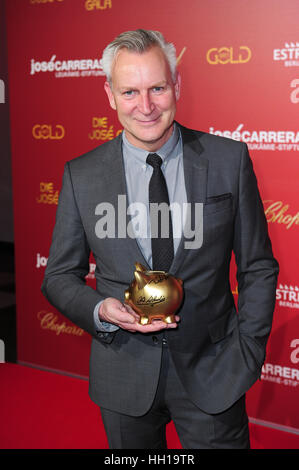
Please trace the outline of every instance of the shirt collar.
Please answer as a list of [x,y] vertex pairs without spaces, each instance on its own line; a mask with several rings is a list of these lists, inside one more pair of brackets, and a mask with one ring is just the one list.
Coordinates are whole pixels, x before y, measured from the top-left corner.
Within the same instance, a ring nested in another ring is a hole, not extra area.
[[[137,147],[131,144],[127,139],[124,131],[122,134],[122,140],[124,152],[124,156],[128,155],[129,159],[135,159],[136,163],[144,165],[146,162],[147,157],[150,152],[146,150]],[[178,127],[174,121],[173,131],[170,137],[164,145],[159,149],[155,152],[160,156],[164,163],[172,156],[177,145],[180,137],[180,133]]]

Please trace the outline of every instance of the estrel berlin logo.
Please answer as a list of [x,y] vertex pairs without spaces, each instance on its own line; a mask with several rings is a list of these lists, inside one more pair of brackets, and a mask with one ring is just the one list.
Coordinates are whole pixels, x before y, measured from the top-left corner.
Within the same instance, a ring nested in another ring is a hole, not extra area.
[[237,126],[235,130],[219,130],[212,127],[209,128],[209,133],[229,138],[247,143],[249,150],[290,151],[299,151],[299,131],[289,130],[250,130],[244,129],[244,124],[242,123]]
[[62,125],[58,124],[54,125],[44,124],[37,124],[33,126],[32,131],[33,138],[39,140],[44,140],[48,139],[53,140],[60,140],[64,138],[65,134],[65,129]]
[[278,301],[278,305],[281,307],[286,307],[292,309],[299,309],[299,290],[298,286],[294,285],[288,285],[279,283],[278,287],[276,290],[276,300]]
[[43,73],[54,73],[55,78],[70,78],[98,76],[104,76],[103,67],[102,69],[101,59],[96,58],[73,59],[59,59],[55,54],[48,60],[39,61],[31,58],[30,71],[30,75],[32,76],[36,74]]
[[208,63],[212,65],[223,64],[221,65],[230,64],[243,64],[249,62],[251,58],[252,54],[250,48],[247,46],[241,46],[238,48],[228,47],[225,46],[217,48],[215,47],[208,50],[206,56]]
[[288,67],[299,66],[299,42],[292,42],[288,43],[285,43],[285,47],[280,49],[274,49],[273,52],[273,60],[275,61],[279,61],[284,63],[284,66]]

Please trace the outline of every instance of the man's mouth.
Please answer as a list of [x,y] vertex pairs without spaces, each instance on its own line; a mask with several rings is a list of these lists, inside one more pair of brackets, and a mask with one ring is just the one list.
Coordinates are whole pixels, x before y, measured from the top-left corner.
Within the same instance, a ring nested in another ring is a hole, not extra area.
[[150,119],[136,119],[138,123],[142,124],[140,125],[146,125],[144,126],[154,124],[159,120],[160,116],[157,116],[157,117]]

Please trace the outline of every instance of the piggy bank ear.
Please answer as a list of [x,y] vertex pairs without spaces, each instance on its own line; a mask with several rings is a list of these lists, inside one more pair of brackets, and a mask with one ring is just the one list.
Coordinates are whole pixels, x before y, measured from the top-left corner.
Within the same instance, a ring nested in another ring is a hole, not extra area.
[[142,263],[137,262],[135,264],[135,268],[137,271],[141,271],[144,272],[148,270],[141,264]]
[[148,278],[146,274],[140,271],[136,271],[135,270],[134,275],[137,285],[138,289],[143,289],[144,287],[148,282]]

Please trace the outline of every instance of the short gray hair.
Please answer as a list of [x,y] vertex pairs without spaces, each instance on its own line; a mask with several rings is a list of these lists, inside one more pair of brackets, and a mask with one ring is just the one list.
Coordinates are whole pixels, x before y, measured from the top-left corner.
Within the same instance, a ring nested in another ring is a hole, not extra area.
[[161,33],[157,31],[140,29],[133,31],[127,31],[122,33],[117,37],[104,49],[101,61],[103,69],[109,83],[111,84],[111,70],[114,59],[119,51],[124,48],[132,52],[142,53],[148,50],[153,46],[157,46],[161,48],[169,64],[173,82],[176,82],[176,51],[175,46],[171,43],[167,42]]

